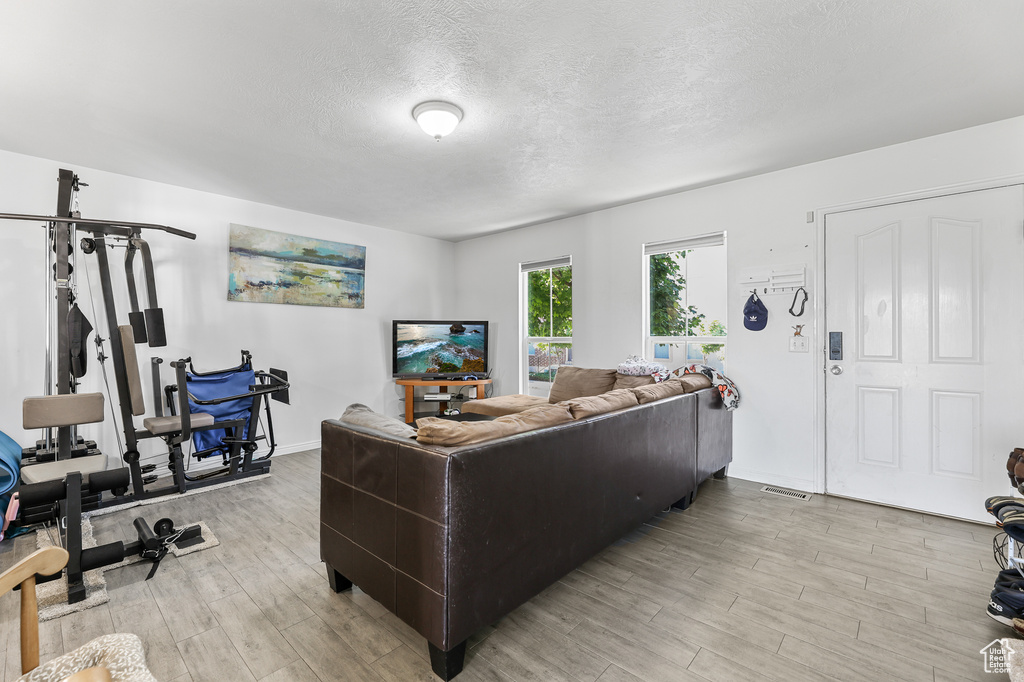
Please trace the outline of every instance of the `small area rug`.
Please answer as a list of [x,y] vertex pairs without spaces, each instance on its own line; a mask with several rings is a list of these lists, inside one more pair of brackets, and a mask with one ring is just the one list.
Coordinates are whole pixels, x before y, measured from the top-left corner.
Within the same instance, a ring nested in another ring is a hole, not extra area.
[[[109,599],[103,572],[142,561],[148,561],[135,554],[118,563],[85,572],[83,578],[86,588],[86,600],[73,604],[67,604],[67,578],[63,576],[57,580],[43,583],[36,586],[40,622],[49,620],[106,603]],[[214,547],[220,544],[204,521],[197,524],[182,524],[179,528],[199,524],[204,542],[181,549],[171,545],[170,553],[177,557]],[[39,549],[51,546],[60,546],[59,532],[54,525],[37,531],[36,542]],[[82,521],[82,548],[90,548],[98,545],[93,535],[92,523],[86,517]]]
[[1006,663],[1007,672],[1011,682],[1020,682],[1024,681],[1024,640],[1006,638],[998,640],[1002,648]]

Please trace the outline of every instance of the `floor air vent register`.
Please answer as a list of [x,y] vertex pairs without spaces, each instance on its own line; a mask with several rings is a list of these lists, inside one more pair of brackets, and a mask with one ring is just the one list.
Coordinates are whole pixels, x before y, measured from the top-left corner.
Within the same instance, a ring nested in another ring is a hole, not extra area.
[[772,494],[806,501],[811,499],[812,495],[810,494],[773,486],[765,485],[759,491]]

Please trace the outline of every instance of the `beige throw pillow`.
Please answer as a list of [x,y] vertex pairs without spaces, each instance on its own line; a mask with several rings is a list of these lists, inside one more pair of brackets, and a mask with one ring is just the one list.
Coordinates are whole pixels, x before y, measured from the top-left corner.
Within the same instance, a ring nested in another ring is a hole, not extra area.
[[417,420],[417,441],[421,443],[448,446],[468,445],[487,441],[511,435],[571,422],[572,416],[567,406],[551,405],[538,406],[519,413],[500,417],[491,421],[460,422],[433,417],[428,417]]
[[579,397],[559,403],[568,407],[574,419],[580,419],[638,405],[638,399],[631,390],[624,389],[610,391],[600,395]]
[[612,388],[616,390],[634,388],[654,384],[655,382],[654,377],[649,375],[639,376],[635,376],[616,373],[615,381]]
[[551,387],[549,398],[549,403],[555,403],[583,396],[589,396],[598,395],[612,390],[615,380],[616,370],[594,369],[566,366],[558,369],[554,382]]

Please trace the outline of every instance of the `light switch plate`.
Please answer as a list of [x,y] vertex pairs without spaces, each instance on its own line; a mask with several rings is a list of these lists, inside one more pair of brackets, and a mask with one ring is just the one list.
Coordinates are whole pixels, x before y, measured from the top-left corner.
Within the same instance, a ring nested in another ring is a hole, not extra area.
[[790,337],[790,343],[789,348],[790,352],[808,352],[808,340],[806,337],[798,336]]

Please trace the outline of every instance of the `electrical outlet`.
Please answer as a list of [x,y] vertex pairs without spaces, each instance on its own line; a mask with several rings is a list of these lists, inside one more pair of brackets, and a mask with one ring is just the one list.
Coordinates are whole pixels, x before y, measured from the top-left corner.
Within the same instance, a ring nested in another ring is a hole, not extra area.
[[790,336],[789,352],[808,352],[808,338],[801,336]]

